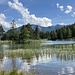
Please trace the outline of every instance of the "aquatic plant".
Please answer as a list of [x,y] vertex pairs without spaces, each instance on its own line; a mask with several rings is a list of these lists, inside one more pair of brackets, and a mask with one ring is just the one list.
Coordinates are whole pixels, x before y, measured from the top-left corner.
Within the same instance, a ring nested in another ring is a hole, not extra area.
[[38,58],[40,53],[41,53],[41,51],[37,49],[20,49],[18,50],[8,50],[5,52],[5,56],[10,57],[14,57],[12,58],[18,57],[22,57],[22,59],[25,59],[29,61],[30,60],[31,60],[35,55],[37,59]]

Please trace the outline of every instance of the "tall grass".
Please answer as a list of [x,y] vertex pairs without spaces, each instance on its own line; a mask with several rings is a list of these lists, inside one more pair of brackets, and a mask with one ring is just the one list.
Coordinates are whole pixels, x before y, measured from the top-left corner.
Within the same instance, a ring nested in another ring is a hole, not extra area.
[[5,40],[7,41],[0,41],[0,44],[11,44],[13,42],[11,41]]
[[[18,72],[17,70],[12,70],[10,71],[2,71],[1,70],[0,75],[26,75],[26,74],[22,72]],[[33,75],[31,72],[27,75]]]
[[31,60],[35,55],[37,59],[38,58],[40,53],[41,53],[41,51],[37,49],[20,49],[18,50],[7,50],[5,53],[6,56],[9,57],[15,57],[13,58],[18,57],[22,57],[22,59],[24,59]]

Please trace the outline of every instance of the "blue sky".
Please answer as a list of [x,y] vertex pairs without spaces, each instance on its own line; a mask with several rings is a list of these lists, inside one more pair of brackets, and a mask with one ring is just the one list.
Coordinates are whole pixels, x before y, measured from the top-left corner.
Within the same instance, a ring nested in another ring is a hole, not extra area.
[[40,25],[45,27],[54,25],[58,24],[65,25],[71,24],[75,22],[75,0],[0,0],[0,23],[6,28],[10,28],[11,26],[11,24],[10,24],[13,19],[16,21],[16,26],[18,27],[24,24],[30,23],[33,24]]

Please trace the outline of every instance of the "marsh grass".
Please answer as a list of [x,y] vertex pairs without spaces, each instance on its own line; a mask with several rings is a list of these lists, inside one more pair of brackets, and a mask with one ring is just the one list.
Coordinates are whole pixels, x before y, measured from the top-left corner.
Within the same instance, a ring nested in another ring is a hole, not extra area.
[[[23,72],[18,72],[18,70],[14,70],[14,69],[10,71],[2,71],[1,70],[0,75],[27,75]],[[30,71],[28,75],[35,75],[31,72]]]
[[22,59],[24,59],[31,60],[35,55],[37,59],[38,58],[40,53],[41,53],[41,51],[37,49],[20,49],[18,50],[7,50],[5,53],[6,56],[9,57],[22,57]]
[[22,44],[22,48],[27,49],[36,49],[40,48],[41,41],[39,40],[28,40],[27,39],[28,43]]
[[3,51],[0,51],[0,59],[3,59],[4,53],[3,55]]
[[11,44],[13,42],[11,41],[7,41],[9,40],[5,41],[0,41],[0,45],[3,44]]
[[28,41],[27,39],[28,42],[24,44],[16,43],[18,44],[12,43],[14,44],[10,44],[10,49],[14,50],[17,49],[39,49],[40,47],[41,41],[39,40],[30,40]]
[[75,44],[61,44],[57,45],[53,45],[52,47],[59,48],[75,48]]
[[[7,57],[14,57],[15,58],[15,57],[22,57],[22,59],[26,59],[29,63],[34,57],[35,56],[37,59],[38,60],[39,56],[43,57],[44,55],[47,55],[50,56],[51,55],[51,56],[54,56],[54,53],[58,59],[59,58],[60,60],[63,59],[63,60],[66,60],[67,59],[67,60],[70,60],[70,56],[71,56],[72,60],[75,53],[75,45],[67,45],[65,46],[65,45],[56,45],[56,46],[53,46],[53,48],[42,48],[43,50],[40,50],[40,49],[18,49],[18,50],[8,50],[5,52],[5,54]],[[67,56],[67,58],[65,56]],[[69,55],[71,55],[69,56]]]

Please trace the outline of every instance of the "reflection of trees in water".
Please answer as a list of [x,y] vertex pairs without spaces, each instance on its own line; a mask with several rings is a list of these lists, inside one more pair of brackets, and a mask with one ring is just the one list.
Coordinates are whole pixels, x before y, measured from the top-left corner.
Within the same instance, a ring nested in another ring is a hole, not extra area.
[[23,61],[24,60],[25,60],[29,63],[33,61],[31,60],[35,61],[32,59],[36,58],[35,62],[36,61],[40,61],[38,62],[46,60],[48,57],[48,59],[52,57],[51,55],[53,55],[50,53],[53,53],[49,50],[45,50],[47,49],[43,50],[33,49],[28,49],[26,50],[12,50],[6,51],[5,55],[8,57],[14,58],[18,58],[21,57]]
[[3,51],[0,50],[0,59],[3,59],[4,55]]
[[73,45],[59,45],[54,48],[56,48],[55,52],[57,59],[60,59],[61,61],[64,60],[66,61],[73,60],[74,62],[75,58],[75,44],[71,44]]
[[[6,55],[7,57],[22,57],[22,60],[27,60],[27,62],[31,62],[35,56],[38,62],[39,60],[43,60],[43,59],[46,60],[47,58],[52,58],[55,54],[56,58],[62,61],[62,60],[69,61],[69,60],[74,60],[75,57],[75,45],[72,44],[72,45],[53,45],[53,46],[50,46],[48,47],[48,46],[47,47],[45,46],[44,47],[41,47],[40,51],[39,49],[10,50],[6,52]],[[44,58],[45,58],[45,59]]]
[[[16,64],[16,60],[18,60],[15,58],[21,58],[22,62],[21,61],[20,65],[24,63],[26,60],[27,65],[33,64],[37,64],[37,62],[43,62],[43,63],[51,60],[53,56],[54,57],[58,58],[56,59],[62,61],[64,61],[62,60],[67,61],[75,61],[75,46],[73,45],[65,45],[67,46],[63,45],[57,45],[55,46],[47,47],[45,46],[40,48],[42,49],[26,49],[14,50],[10,50],[6,51],[5,56],[9,58],[10,60],[11,58],[12,64],[12,68],[15,69],[17,68]],[[0,59],[3,59],[3,55],[4,56],[2,51],[0,51]]]
[[[41,49],[44,49],[43,55],[44,54],[52,55],[50,56],[53,57],[55,55],[57,59],[63,61],[61,60],[67,61],[71,60],[74,61],[75,59],[75,44],[66,44],[64,45],[46,45],[42,46],[43,48]],[[50,51],[50,52],[49,53],[49,51]]]
[[67,61],[72,60],[74,60],[75,58],[75,51],[68,51],[64,50],[66,51],[60,51],[57,53],[58,52],[55,53],[57,58],[58,59]]

